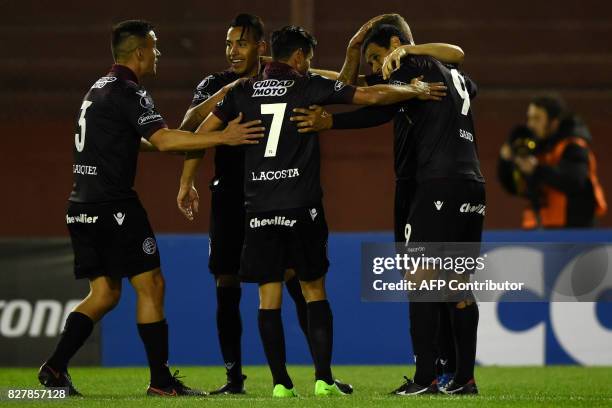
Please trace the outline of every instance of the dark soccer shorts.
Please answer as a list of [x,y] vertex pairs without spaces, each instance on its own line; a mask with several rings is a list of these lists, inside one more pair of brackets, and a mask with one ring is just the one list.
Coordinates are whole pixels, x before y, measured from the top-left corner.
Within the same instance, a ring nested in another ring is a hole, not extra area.
[[485,198],[485,184],[475,181],[456,179],[435,179],[419,183],[414,194],[414,198],[404,225],[400,242],[481,242],[486,203]]
[[273,282],[283,282],[286,268],[294,269],[299,280],[304,281],[313,281],[326,275],[329,265],[327,254],[328,229],[322,205],[311,207],[252,213],[247,213],[245,224],[245,240],[242,255],[240,275],[243,281],[263,284]]
[[67,226],[70,233],[74,254],[74,272],[77,279],[104,276],[116,278],[131,277],[158,268],[160,264],[160,257],[155,237],[148,220],[147,214],[137,198],[103,203],[79,203],[69,202],[66,215]]
[[396,180],[394,207],[394,236],[395,242],[405,242],[405,227],[412,204],[414,200],[417,184],[415,179],[403,179],[401,180]]
[[244,199],[241,184],[236,192],[228,191],[221,191],[217,189],[213,182],[211,186],[212,195],[211,204],[209,241],[209,270],[214,275],[238,275],[240,267],[240,261],[244,239],[244,222],[245,218]]

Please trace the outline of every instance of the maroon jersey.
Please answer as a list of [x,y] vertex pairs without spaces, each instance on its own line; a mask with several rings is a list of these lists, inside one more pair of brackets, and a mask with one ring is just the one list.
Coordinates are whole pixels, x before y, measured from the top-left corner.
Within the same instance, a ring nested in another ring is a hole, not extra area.
[[147,139],[158,130],[166,127],[165,121],[156,110],[152,97],[139,83],[134,73],[127,67],[120,65],[114,65],[109,73],[95,82],[83,99],[79,113],[74,138],[73,186],[69,201],[84,203],[105,202],[137,197],[133,188],[141,138]]
[[305,134],[299,133],[296,124],[289,119],[294,108],[300,108],[312,105],[347,104],[352,103],[355,88],[338,81],[334,81],[315,75],[301,75],[286,64],[275,62],[267,65],[263,73],[256,77],[234,87],[218,105],[213,113],[224,122],[232,121],[241,111],[244,116],[243,121],[261,119],[266,129],[266,136],[256,145],[248,145],[245,149],[245,198],[247,211],[254,212],[305,207],[316,205],[321,201],[322,193],[320,182],[320,153],[318,133]]

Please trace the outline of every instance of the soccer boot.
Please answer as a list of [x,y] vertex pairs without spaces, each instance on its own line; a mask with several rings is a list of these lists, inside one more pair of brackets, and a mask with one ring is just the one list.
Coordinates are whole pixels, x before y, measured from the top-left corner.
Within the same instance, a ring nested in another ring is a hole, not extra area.
[[281,384],[276,384],[273,389],[272,397],[277,398],[287,398],[298,397],[298,395],[294,388],[288,389],[283,385]]
[[228,382],[219,388],[215,390],[210,392],[210,395],[218,395],[222,394],[226,395],[231,394],[245,394],[246,392],[244,385],[244,380],[246,380],[246,375],[241,375],[241,381],[233,381],[228,379]]
[[450,381],[448,385],[444,388],[443,393],[450,395],[473,395],[478,394],[478,389],[474,379],[473,378],[466,383],[462,385],[455,382],[454,379]]
[[404,375],[405,383],[393,391],[392,390],[391,394],[401,396],[412,396],[430,394],[435,394],[439,393],[437,385],[437,381],[435,380],[428,386],[422,386],[416,383]]
[[38,374],[38,378],[40,383],[44,386],[48,388],[67,388],[69,396],[82,396],[82,394],[77,391],[73,384],[70,376],[67,371],[65,372],[61,372],[56,370],[51,367],[45,362],[40,368]]
[[183,383],[178,375],[179,371],[177,369],[174,374],[171,378],[170,384],[168,386],[161,388],[149,386],[147,390],[147,396],[173,397],[181,396],[198,397],[202,397],[207,395],[206,392],[190,388]]
[[353,388],[351,384],[347,384],[343,383],[338,379],[335,379],[334,382],[339,389],[345,394],[352,394],[353,392]]
[[315,396],[342,396],[347,394],[343,392],[335,382],[329,386],[325,381],[321,380],[317,380],[315,383]]

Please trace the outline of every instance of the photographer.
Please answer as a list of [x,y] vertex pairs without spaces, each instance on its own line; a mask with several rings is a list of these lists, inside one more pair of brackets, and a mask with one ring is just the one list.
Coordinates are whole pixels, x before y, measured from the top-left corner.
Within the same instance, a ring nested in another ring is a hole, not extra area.
[[597,177],[595,157],[590,147],[591,136],[585,124],[575,116],[567,114],[562,100],[557,97],[541,96],[532,100],[527,109],[527,126],[518,126],[513,129],[507,141],[501,148],[498,166],[498,177],[504,189],[511,194],[525,197],[529,203],[523,214],[522,227],[526,229],[543,228],[585,228],[594,226],[596,216],[602,216],[608,210],[604,194]]

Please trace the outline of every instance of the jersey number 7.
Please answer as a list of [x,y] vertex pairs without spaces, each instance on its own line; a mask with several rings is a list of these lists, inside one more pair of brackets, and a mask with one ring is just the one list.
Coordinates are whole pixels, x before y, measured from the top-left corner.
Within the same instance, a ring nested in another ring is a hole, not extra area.
[[273,116],[269,134],[265,149],[264,157],[275,157],[276,155],[279,139],[282,127],[282,125],[287,103],[277,103],[273,104],[261,104],[261,114],[272,114]]

